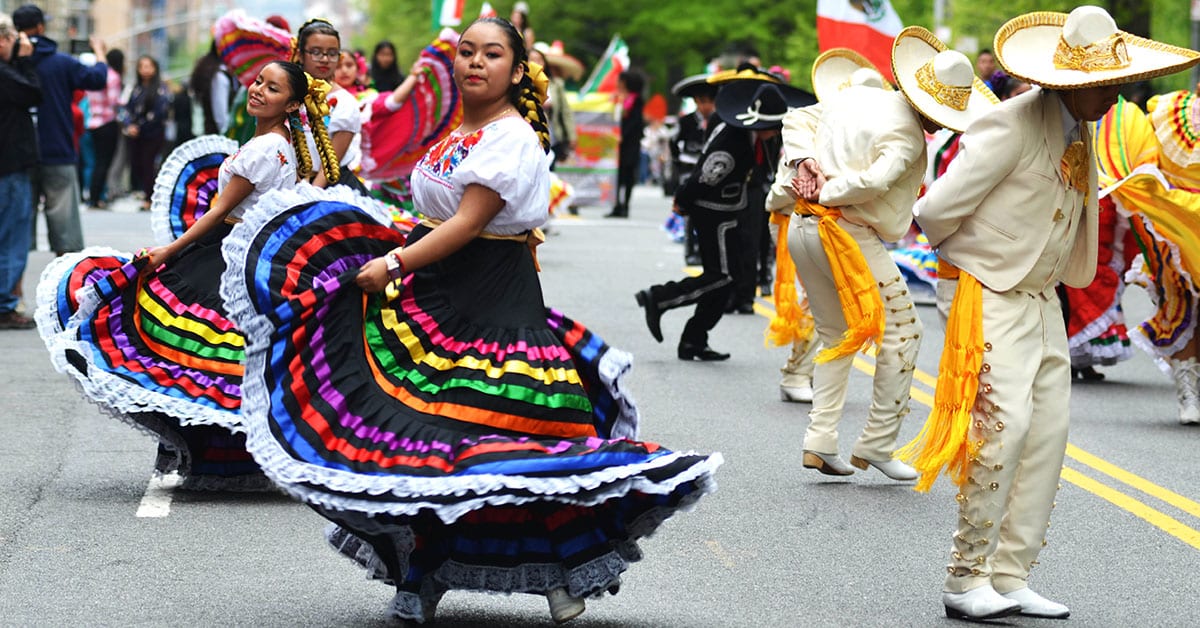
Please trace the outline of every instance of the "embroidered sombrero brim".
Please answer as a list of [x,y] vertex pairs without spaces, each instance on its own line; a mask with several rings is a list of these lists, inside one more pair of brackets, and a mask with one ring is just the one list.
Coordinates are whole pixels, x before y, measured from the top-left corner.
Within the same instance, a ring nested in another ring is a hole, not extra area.
[[971,92],[965,108],[960,110],[939,101],[918,84],[917,71],[947,47],[939,39],[926,29],[918,26],[910,26],[901,31],[896,37],[893,45],[892,62],[893,75],[896,79],[901,91],[912,106],[925,116],[939,125],[956,132],[963,132],[969,124],[1000,102],[978,77],[974,78]]
[[[859,53],[849,48],[833,48],[822,53],[814,62],[812,70],[812,83],[814,92],[818,100],[823,100],[850,85],[851,76],[855,71],[865,68],[878,72],[878,68]],[[893,89],[890,83],[880,75],[886,89]]]
[[1068,14],[1056,12],[1034,12],[1014,18],[1002,26],[995,36],[994,49],[997,60],[1009,74],[1031,83],[1053,89],[1074,89],[1131,83],[1150,79],[1182,71],[1200,62],[1200,53],[1122,32],[1130,62],[1128,66],[1122,68],[1085,71],[1055,67],[1054,57]]

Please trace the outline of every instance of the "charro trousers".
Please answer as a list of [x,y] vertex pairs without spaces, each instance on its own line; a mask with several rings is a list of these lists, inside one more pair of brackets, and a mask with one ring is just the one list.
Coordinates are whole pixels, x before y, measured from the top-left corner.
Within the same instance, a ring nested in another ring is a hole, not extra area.
[[737,228],[740,212],[726,212],[693,207],[689,214],[692,226],[696,229],[703,268],[701,275],[649,287],[650,295],[662,312],[695,304],[694,315],[687,321],[680,342],[705,347],[708,343],[708,334],[721,319],[733,287],[733,270],[740,258],[738,247]]
[[[852,450],[853,455],[867,460],[882,461],[891,459],[902,418],[909,413],[910,391],[922,328],[904,279],[873,229],[839,219],[839,223],[857,242],[880,291],[885,311],[885,330],[876,359],[872,398],[867,423]],[[818,218],[808,216],[792,221],[789,236],[789,249],[807,293],[818,337],[825,348],[839,344],[847,326],[830,266],[818,232]],[[854,355],[815,365],[813,377],[814,399],[803,448],[825,454],[838,454],[838,425],[841,419]]]
[[[959,516],[944,590],[959,593],[990,583],[1002,594],[1024,587],[1043,545],[1059,481],[1067,440],[1071,375],[1066,333],[1058,298],[1053,288],[1038,292],[1019,290],[997,293],[984,288],[983,293],[983,334],[985,349],[969,436],[970,440],[983,443],[976,459],[972,461],[968,481],[958,495]],[[939,282],[939,309],[944,298],[952,298],[954,282],[946,282],[946,291]]]

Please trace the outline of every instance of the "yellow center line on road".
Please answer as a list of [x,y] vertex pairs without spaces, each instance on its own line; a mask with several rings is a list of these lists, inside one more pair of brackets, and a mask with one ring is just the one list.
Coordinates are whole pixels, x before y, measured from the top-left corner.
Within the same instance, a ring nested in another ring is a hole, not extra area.
[[[1119,490],[1105,484],[1069,467],[1063,466],[1062,479],[1115,505],[1173,536],[1196,549],[1200,549],[1200,530],[1195,529]],[[1200,503],[1178,494],[1104,460],[1068,443],[1066,453],[1068,458],[1172,506],[1196,518],[1200,518]],[[932,409],[934,402],[934,395],[914,385],[911,389],[912,399]],[[916,369],[914,373],[914,379],[936,390],[936,375]],[[856,368],[868,375],[874,376],[874,364],[856,355],[853,363]],[[775,315],[774,309],[755,302],[755,311],[769,319]],[[873,347],[863,353],[872,357],[875,352]]]
[[1200,532],[1165,514],[1117,490],[1080,473],[1068,467],[1064,467],[1061,478],[1102,498],[1122,509],[1127,511],[1195,548],[1200,550]]
[[1149,481],[1137,475],[1120,468],[1073,445],[1067,444],[1067,456],[1081,463],[1162,501],[1195,517],[1200,518],[1200,504],[1194,501]]

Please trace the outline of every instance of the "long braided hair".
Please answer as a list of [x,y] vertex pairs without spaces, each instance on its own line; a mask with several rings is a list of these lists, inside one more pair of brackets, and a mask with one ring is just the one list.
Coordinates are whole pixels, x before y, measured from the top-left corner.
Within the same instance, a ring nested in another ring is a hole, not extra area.
[[[311,88],[314,82],[324,82],[313,78],[304,72],[299,64],[285,61],[274,61],[267,65],[276,65],[285,71],[292,94],[290,102],[300,102],[307,111],[310,125],[319,150],[324,146],[328,146],[330,155],[333,151],[323,121],[323,115],[315,98],[323,98]],[[298,110],[288,114],[288,122],[291,132],[297,160],[297,176],[301,179],[308,179],[313,173],[313,161],[306,142],[304,125]],[[325,151],[322,151],[322,166],[327,179],[332,183],[337,182],[339,173],[335,154],[330,158],[325,158]]]
[[520,64],[524,69],[523,78],[509,89],[509,99],[536,133],[544,151],[550,153],[550,138],[548,118],[542,106],[545,96],[547,79],[540,65],[529,62],[524,38],[508,20],[497,17],[478,18],[471,24],[487,23],[499,26],[504,32],[514,56],[513,70]]
[[[330,185],[337,183],[340,177],[340,164],[326,129],[324,119],[327,109],[324,102],[316,102],[317,95],[314,91],[314,81],[325,82],[305,74],[307,82],[304,103],[308,120],[326,178]],[[300,66],[303,73],[302,57],[309,38],[316,34],[330,35],[337,39],[340,47],[340,35],[328,20],[321,18],[313,18],[302,24],[293,42],[292,61]],[[308,178],[312,173],[312,160],[306,142],[296,142],[297,160],[301,165],[305,164],[303,177]],[[295,130],[304,128],[297,113],[290,122],[295,136]]]

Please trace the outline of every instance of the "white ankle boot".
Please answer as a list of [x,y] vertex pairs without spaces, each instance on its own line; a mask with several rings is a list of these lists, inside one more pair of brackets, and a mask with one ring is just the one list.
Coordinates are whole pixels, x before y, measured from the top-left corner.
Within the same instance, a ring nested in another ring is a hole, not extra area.
[[586,608],[584,599],[570,596],[564,588],[557,588],[546,593],[551,615],[554,621],[561,624],[571,620],[583,613]]
[[1018,602],[1021,608],[1020,615],[1056,619],[1063,619],[1068,617],[1070,612],[1068,607],[1060,603],[1054,602],[1045,598],[1027,587],[1025,587],[1014,591],[1002,594],[1004,598]]
[[827,454],[804,449],[802,459],[802,465],[806,468],[810,468],[815,469],[826,475],[843,476],[854,474],[853,468],[849,467],[836,453],[832,454]]
[[780,392],[781,400],[786,402],[809,403],[813,402],[813,390],[810,379],[808,382],[793,386],[780,385]]
[[1005,597],[996,592],[990,583],[962,593],[943,592],[943,602],[947,617],[954,619],[981,620],[996,619],[1020,613],[1023,608],[1019,602]]
[[1183,360],[1170,360],[1173,378],[1175,382],[1178,402],[1179,422],[1185,425],[1200,424],[1200,393],[1197,388],[1200,369],[1195,359],[1190,358]]
[[850,463],[854,466],[864,470],[872,466],[891,479],[899,481],[910,481],[918,478],[919,474],[913,467],[899,460],[893,458],[883,461],[877,461],[869,460],[855,456],[851,456]]

